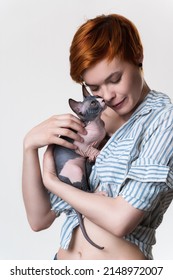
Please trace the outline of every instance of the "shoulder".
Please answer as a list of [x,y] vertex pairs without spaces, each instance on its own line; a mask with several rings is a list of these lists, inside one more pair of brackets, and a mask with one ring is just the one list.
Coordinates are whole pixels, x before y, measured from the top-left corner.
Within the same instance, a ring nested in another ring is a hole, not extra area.
[[152,126],[159,126],[163,124],[166,126],[166,123],[169,127],[172,122],[173,124],[173,105],[169,96],[163,93],[155,91],[151,91],[146,98],[139,108],[138,108],[136,112],[135,112],[138,117],[141,116],[140,120],[144,119],[145,120],[145,124],[147,124],[147,128],[151,127]]
[[173,105],[171,101],[171,99],[167,94],[160,92],[152,90],[153,91],[150,91],[144,102],[144,106],[149,107],[156,111],[165,110],[173,110]]
[[163,125],[165,128],[173,124],[173,105],[169,96],[163,93],[154,91],[151,96],[151,99],[153,99],[152,114],[155,121],[154,123],[156,123],[159,125]]

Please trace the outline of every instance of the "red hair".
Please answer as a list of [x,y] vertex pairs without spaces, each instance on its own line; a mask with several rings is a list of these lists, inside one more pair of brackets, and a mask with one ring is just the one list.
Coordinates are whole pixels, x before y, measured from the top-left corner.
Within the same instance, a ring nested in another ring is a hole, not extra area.
[[120,15],[114,14],[108,15],[102,15],[95,18],[89,20],[80,27],[75,34],[70,48],[70,74],[73,80],[79,83],[82,83],[82,76],[85,70],[94,65],[100,61],[106,58],[110,61],[115,57],[117,57],[122,60],[127,61],[134,64],[138,64],[143,57],[143,49],[139,34],[137,29],[131,21],[124,17]]

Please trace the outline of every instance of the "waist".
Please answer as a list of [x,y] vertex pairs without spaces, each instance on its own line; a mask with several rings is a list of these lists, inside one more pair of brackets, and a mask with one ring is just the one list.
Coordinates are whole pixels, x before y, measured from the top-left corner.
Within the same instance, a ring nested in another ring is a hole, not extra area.
[[67,250],[60,248],[58,252],[58,259],[62,259],[91,260],[107,259],[122,260],[134,260],[132,259],[142,260],[146,259],[146,258],[140,249],[134,244],[122,238],[117,237],[103,229],[94,224],[85,218],[84,220],[84,224],[89,237],[98,245],[105,248],[102,250],[98,249],[93,246],[87,241],[83,235],[79,226],[73,230],[73,233],[69,248]]

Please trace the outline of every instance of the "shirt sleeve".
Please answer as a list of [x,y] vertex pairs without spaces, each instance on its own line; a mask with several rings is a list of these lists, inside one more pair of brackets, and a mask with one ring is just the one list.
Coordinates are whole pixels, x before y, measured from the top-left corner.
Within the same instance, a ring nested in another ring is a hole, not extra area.
[[172,113],[168,113],[156,122],[152,127],[148,129],[146,136],[139,149],[139,153],[137,158],[133,160],[131,164],[119,194],[129,203],[136,208],[143,210],[148,211],[152,210],[155,206],[160,197],[163,193],[168,191],[173,188],[173,120]]

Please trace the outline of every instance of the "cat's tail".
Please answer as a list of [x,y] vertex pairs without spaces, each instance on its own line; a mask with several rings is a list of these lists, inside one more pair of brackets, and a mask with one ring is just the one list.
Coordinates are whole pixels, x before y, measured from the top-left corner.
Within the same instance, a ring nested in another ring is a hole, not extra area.
[[82,220],[82,215],[78,212],[76,211],[78,217],[79,225],[85,238],[90,244],[98,249],[102,250],[105,248],[103,247],[102,247],[93,242],[88,235],[84,226],[83,219]]

